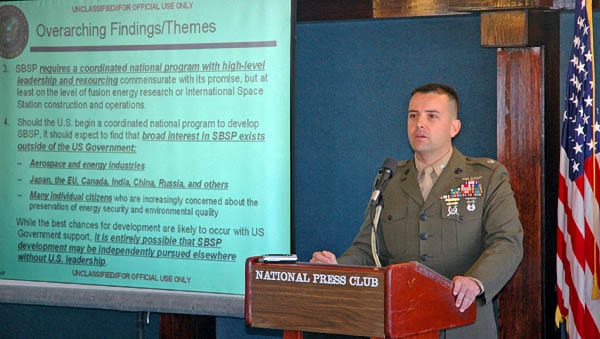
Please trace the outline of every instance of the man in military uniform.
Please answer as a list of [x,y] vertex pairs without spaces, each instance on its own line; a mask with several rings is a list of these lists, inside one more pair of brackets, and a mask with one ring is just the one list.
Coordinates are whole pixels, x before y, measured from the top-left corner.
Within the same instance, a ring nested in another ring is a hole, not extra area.
[[459,104],[455,90],[443,84],[427,84],[412,91],[408,111],[408,136],[415,158],[398,163],[383,195],[384,202],[378,221],[377,248],[374,255],[371,247],[372,213],[365,213],[365,219],[351,246],[338,258],[329,251],[313,252],[312,263],[375,265],[378,260],[382,266],[411,261],[418,261],[452,280],[456,306],[461,312],[477,302],[477,321],[473,324],[444,331],[441,336],[447,338],[497,338],[497,329],[492,304],[492,300],[516,271],[523,254],[522,242],[523,232],[506,168],[492,159],[465,157],[452,144],[452,138],[459,133],[462,124],[458,118]]

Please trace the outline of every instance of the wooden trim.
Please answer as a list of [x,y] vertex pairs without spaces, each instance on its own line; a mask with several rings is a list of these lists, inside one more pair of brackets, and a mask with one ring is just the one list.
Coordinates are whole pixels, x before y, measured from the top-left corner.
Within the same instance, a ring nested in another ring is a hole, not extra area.
[[481,13],[480,17],[481,23],[481,45],[484,47],[498,47],[509,46],[513,47],[520,46],[527,46],[529,37],[528,26],[528,12],[525,10],[510,10],[506,11],[490,12]]
[[449,0],[449,9],[457,11],[484,11],[488,10],[511,9],[540,8],[550,8],[554,5],[552,0],[497,0],[493,1],[485,0]]
[[[344,20],[375,18],[413,17],[459,15],[475,12],[514,9],[553,9],[565,8],[570,9],[574,8],[574,0],[498,0],[492,1],[480,0],[361,0],[297,0],[297,21]],[[599,8],[600,0],[594,0],[594,8]]]
[[[559,15],[557,11],[524,10],[519,13],[523,25],[521,40],[526,45],[536,45],[544,47],[518,48],[511,47],[509,41],[497,36],[490,38],[507,48],[497,49],[498,158],[508,167],[525,231],[525,255],[519,270],[499,296],[500,337],[510,337],[517,332],[520,337],[537,338],[561,337],[553,322],[553,314],[556,303],[555,285],[556,217],[560,125],[560,66]],[[495,17],[496,13],[482,13],[482,27],[485,16]]]
[[500,295],[499,301],[501,337],[510,337],[516,333],[522,338],[539,338],[542,326],[541,294],[539,290],[542,285],[541,273],[542,257],[541,242],[542,170],[541,166],[542,144],[543,72],[543,53],[541,47],[527,48],[499,49],[497,56],[497,118],[498,132],[497,136],[498,158],[508,169],[512,186],[520,213],[520,217],[524,231],[524,257],[519,269]]
[[555,26],[551,26],[547,23],[553,18],[557,18],[558,12],[553,10],[537,10],[523,9],[521,10],[513,10],[484,12],[480,14],[481,24],[481,46],[486,47],[530,47],[544,45],[551,39],[558,39],[558,21],[554,22]]
[[373,17],[378,18],[405,17],[432,16],[449,15],[466,14],[452,11],[449,6],[448,1],[432,0],[373,0]]

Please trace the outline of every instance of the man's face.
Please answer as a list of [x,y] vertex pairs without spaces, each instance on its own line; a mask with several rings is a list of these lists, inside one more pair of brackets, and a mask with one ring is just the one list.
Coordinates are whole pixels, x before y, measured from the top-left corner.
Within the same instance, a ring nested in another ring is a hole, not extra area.
[[430,93],[415,93],[411,99],[409,104],[408,117],[408,135],[411,146],[421,161],[429,164],[439,159],[449,151],[451,147],[452,138],[458,134],[461,126],[460,121],[456,119],[457,113],[455,104],[446,94]]

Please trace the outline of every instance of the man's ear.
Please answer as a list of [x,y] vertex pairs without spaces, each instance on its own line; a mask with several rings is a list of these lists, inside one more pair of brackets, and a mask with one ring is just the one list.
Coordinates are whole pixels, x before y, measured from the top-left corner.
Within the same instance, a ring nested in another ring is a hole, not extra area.
[[454,119],[451,124],[451,138],[455,137],[460,131],[461,127],[461,121],[458,119]]

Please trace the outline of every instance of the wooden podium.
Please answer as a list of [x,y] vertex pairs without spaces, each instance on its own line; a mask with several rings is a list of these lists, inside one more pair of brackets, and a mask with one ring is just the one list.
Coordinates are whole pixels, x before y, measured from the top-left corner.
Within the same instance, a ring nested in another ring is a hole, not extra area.
[[421,264],[414,262],[392,265],[384,268],[338,265],[323,265],[304,263],[262,263],[259,257],[251,257],[246,260],[245,317],[247,326],[285,330],[282,337],[301,339],[303,331],[383,338],[438,338],[440,330],[474,323],[476,316],[475,303],[463,314],[455,307],[451,281]]

